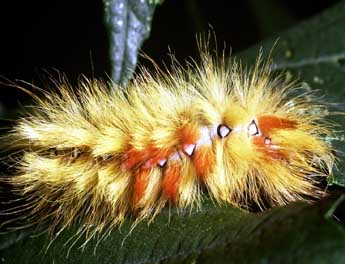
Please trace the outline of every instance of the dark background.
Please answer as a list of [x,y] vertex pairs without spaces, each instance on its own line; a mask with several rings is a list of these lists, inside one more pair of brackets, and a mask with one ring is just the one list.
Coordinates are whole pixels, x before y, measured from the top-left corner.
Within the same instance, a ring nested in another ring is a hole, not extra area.
[[[1,34],[0,45],[0,134],[11,126],[11,119],[15,119],[17,109],[26,104],[29,98],[24,92],[7,85],[9,81],[22,80],[45,88],[49,72],[56,75],[58,71],[65,74],[71,83],[75,83],[82,74],[88,77],[106,77],[110,71],[108,60],[108,43],[107,36],[103,22],[103,9],[102,0],[62,0],[6,1],[2,0],[0,4],[0,30]],[[225,42],[228,50],[232,49],[233,53],[246,49],[264,39],[272,36],[279,37],[278,33],[291,27],[319,13],[340,1],[336,0],[317,0],[313,1],[299,0],[245,0],[241,1],[221,0],[217,1],[203,0],[165,0],[155,11],[150,38],[145,42],[142,50],[157,62],[165,61],[169,65],[169,50],[181,61],[189,57],[197,57],[196,33],[207,32],[212,28],[217,37],[218,46],[223,48]],[[5,171],[4,164],[0,164],[0,171]],[[139,63],[146,64],[142,58]],[[341,219],[345,218],[342,214]]]
[[[81,74],[91,77],[105,77],[110,68],[107,62],[108,48],[107,39],[102,16],[103,8],[101,0],[70,0],[50,1],[0,1],[0,30],[1,34],[0,49],[0,75],[9,80],[17,79],[43,86],[47,76],[47,72],[53,73],[57,70],[65,74],[73,84]],[[151,36],[144,44],[143,51],[157,61],[164,60],[168,62],[167,54],[170,48],[177,58],[182,60],[189,56],[196,57],[196,46],[195,35],[199,32],[207,32],[211,27],[216,34],[219,47],[223,47],[225,42],[228,48],[232,47],[233,54],[247,48],[263,39],[276,34],[318,13],[339,1],[333,0],[304,1],[288,0],[250,0],[238,1],[224,0],[220,1],[194,0],[165,0],[162,5],[157,7],[153,21]],[[2,85],[0,96],[0,117],[6,116],[16,108],[19,101],[23,103],[27,96],[12,87]]]

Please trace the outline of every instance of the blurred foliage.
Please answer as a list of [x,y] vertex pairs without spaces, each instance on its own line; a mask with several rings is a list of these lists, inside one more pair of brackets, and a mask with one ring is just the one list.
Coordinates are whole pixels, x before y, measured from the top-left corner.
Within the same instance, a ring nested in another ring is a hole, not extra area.
[[106,25],[110,43],[110,52],[109,56],[111,63],[111,79],[115,82],[125,86],[128,81],[131,77],[137,63],[138,52],[144,40],[149,36],[152,18],[155,6],[155,1],[152,2],[136,0],[103,0],[105,16],[105,23]]

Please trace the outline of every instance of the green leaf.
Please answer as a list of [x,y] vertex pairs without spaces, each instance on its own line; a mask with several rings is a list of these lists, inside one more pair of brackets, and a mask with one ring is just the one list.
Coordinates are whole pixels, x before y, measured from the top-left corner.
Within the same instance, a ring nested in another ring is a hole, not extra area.
[[132,76],[134,70],[137,63],[137,58],[138,52],[144,40],[149,36],[152,18],[156,2],[135,0],[103,0],[104,7],[105,23],[107,28],[110,48],[109,55],[112,69],[111,76],[114,82],[125,86]]
[[298,263],[331,263],[345,261],[345,232],[342,226],[337,224],[327,217],[329,208],[338,201],[329,201],[315,206],[302,203],[295,203],[285,207],[278,208],[259,214],[254,214],[234,208],[225,206],[216,206],[209,201],[204,203],[202,210],[177,214],[175,210],[170,213],[166,210],[160,215],[148,226],[146,222],[139,223],[131,233],[131,226],[128,221],[119,231],[114,231],[102,242],[97,245],[97,240],[91,241],[84,250],[78,249],[82,242],[83,238],[70,250],[71,243],[64,244],[74,233],[74,229],[65,232],[53,242],[49,249],[45,252],[50,239],[45,235],[26,238],[0,254],[5,263],[54,263],[95,263],[99,261],[103,263],[179,263],[183,261],[189,263],[291,263],[298,260]]

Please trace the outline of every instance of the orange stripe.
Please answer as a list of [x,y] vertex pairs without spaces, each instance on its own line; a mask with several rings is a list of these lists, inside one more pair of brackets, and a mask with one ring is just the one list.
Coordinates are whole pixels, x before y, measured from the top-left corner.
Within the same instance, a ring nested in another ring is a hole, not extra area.
[[151,165],[149,167],[155,166],[159,160],[163,159],[170,155],[173,151],[166,149],[159,149],[151,145],[150,145],[144,150],[140,151],[136,150],[132,147],[128,150],[124,156],[124,161],[123,161],[125,169],[130,170],[128,169],[133,169],[134,167],[143,165],[144,163],[148,163],[148,161]]
[[199,138],[200,136],[199,126],[195,124],[188,124],[181,128],[180,133],[181,144],[184,145],[191,144],[195,144]]
[[202,179],[200,180],[205,180],[206,176],[210,174],[213,168],[214,164],[214,154],[211,145],[203,145],[198,147],[193,156],[193,162],[196,169],[198,176]]
[[138,151],[132,148],[131,149],[127,151],[124,157],[124,161],[123,161],[125,169],[129,170],[130,169],[134,168],[137,165],[142,161],[143,156],[141,151]]
[[147,187],[151,170],[149,169],[141,169],[136,172],[134,182],[133,197],[133,201],[134,207],[137,207],[145,194]]
[[150,162],[149,163],[152,167],[157,165],[157,164],[159,161],[168,157],[173,153],[173,150],[165,149],[160,149],[153,147],[147,151],[147,155],[150,157],[146,162],[146,163]]
[[169,200],[176,202],[178,197],[178,190],[180,179],[181,166],[179,162],[173,161],[169,161],[171,162],[168,162],[167,166],[164,172],[164,179],[162,185],[163,191],[163,195]]
[[270,131],[273,129],[287,129],[296,128],[297,124],[297,122],[286,118],[282,118],[274,115],[263,115],[259,117],[258,118],[258,125],[261,133],[265,135],[269,135]]

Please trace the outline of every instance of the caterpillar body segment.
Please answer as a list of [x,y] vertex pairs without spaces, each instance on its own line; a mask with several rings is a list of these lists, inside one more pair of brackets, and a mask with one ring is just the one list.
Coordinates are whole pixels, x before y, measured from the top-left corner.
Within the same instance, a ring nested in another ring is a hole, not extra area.
[[59,84],[58,91],[44,92],[44,99],[37,99],[37,106],[34,112],[19,120],[10,136],[23,151],[16,165],[16,175],[6,178],[17,194],[25,198],[28,222],[49,222],[51,231],[61,230],[78,222],[82,223],[80,231],[92,236],[103,230],[108,230],[120,224],[130,215],[139,219],[152,218],[168,203],[184,208],[200,206],[202,192],[206,190],[215,200],[246,208],[255,205],[261,209],[284,204],[297,200],[306,200],[318,197],[324,193],[317,186],[320,176],[326,177],[331,174],[334,160],[331,147],[322,139],[332,134],[332,129],[327,122],[319,104],[313,102],[307,94],[291,96],[296,90],[293,83],[288,83],[270,73],[270,66],[258,60],[253,70],[243,70],[236,61],[218,62],[207,53],[203,53],[201,65],[183,69],[175,66],[175,72],[150,74],[145,70],[125,89],[116,86],[114,92],[108,92],[109,85],[98,81],[85,80],[74,90],[66,83]]

